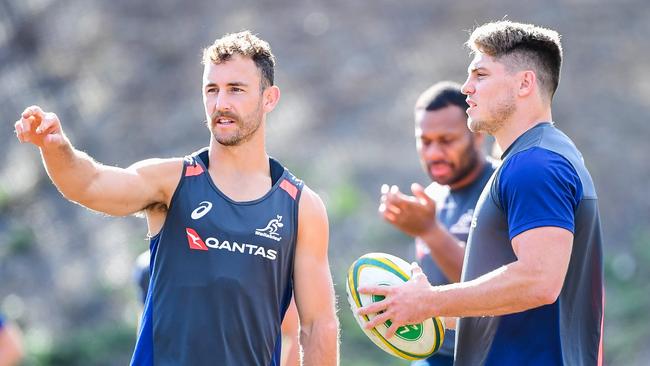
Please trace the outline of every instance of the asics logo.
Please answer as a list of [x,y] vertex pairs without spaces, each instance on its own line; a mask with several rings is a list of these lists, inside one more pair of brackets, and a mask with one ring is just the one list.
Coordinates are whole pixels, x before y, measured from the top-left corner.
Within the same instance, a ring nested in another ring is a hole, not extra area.
[[192,219],[197,220],[201,218],[205,215],[210,211],[212,207],[212,203],[208,201],[202,201],[197,208],[193,211],[192,210],[191,217]]

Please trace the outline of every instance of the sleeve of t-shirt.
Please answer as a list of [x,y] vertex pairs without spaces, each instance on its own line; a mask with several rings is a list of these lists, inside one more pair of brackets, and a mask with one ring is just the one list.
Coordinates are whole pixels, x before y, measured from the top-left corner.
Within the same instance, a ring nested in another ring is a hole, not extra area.
[[581,181],[574,167],[562,156],[545,148],[535,147],[517,153],[504,163],[499,180],[499,201],[507,216],[509,235],[510,239],[525,231],[539,227],[550,226],[563,228],[573,232],[575,228],[575,212],[583,194]]

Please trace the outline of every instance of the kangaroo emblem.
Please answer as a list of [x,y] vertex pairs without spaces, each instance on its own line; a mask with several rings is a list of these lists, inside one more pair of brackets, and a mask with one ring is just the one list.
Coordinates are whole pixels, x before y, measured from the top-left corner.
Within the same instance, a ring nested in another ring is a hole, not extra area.
[[261,236],[272,239],[280,242],[281,238],[277,232],[278,229],[283,227],[285,225],[281,222],[282,216],[277,214],[275,219],[271,219],[264,229],[256,229],[255,235]]

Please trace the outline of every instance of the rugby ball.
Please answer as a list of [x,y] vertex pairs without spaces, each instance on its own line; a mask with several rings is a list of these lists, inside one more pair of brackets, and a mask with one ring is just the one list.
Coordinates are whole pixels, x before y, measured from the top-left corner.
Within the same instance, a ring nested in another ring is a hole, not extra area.
[[428,319],[421,323],[403,326],[398,329],[393,337],[386,339],[385,335],[391,324],[390,320],[369,330],[364,327],[377,314],[357,315],[356,310],[371,303],[383,300],[383,296],[360,294],[357,289],[363,286],[379,286],[386,285],[391,286],[400,285],[409,280],[411,273],[411,267],[409,263],[393,255],[382,253],[369,253],[362,256],[351,265],[347,273],[346,288],[350,307],[358,324],[371,341],[384,351],[394,356],[409,360],[415,360],[427,358],[438,351],[444,339],[445,326],[439,317]]

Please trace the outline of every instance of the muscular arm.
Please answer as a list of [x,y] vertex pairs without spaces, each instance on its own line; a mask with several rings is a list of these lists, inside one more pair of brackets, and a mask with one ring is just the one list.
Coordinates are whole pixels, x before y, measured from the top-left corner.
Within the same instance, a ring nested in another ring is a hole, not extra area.
[[182,167],[182,159],[154,159],[142,161],[125,169],[103,165],[94,161],[89,155],[75,149],[63,132],[59,119],[55,114],[43,112],[39,107],[28,107],[15,126],[18,139],[22,142],[29,142],[39,147],[42,155],[44,165],[52,181],[66,198],[91,209],[111,215],[121,216],[135,213],[155,203],[168,204],[175,186],[178,181]]
[[125,169],[103,165],[94,161],[85,153],[75,150],[70,145],[57,151],[46,151],[41,148],[44,164],[52,181],[66,198],[93,210],[116,216],[122,216],[132,214],[156,203],[168,204],[175,186],[180,178],[182,159],[151,159],[138,162]]
[[[513,238],[512,245],[518,260],[501,267],[471,281],[435,287],[430,286],[421,271],[404,285],[399,287],[369,288],[360,291],[364,293],[373,293],[387,296],[385,300],[368,306],[361,311],[362,314],[375,313],[385,309],[386,311],[372,320],[367,326],[371,328],[387,319],[393,320],[393,333],[400,325],[416,323],[433,316],[465,317],[470,316],[494,316],[518,312],[555,302],[562,288],[567,270],[572,248],[573,234],[565,229],[554,227],[541,227],[526,231]],[[411,304],[414,298],[420,299],[416,306]]]
[[300,339],[304,353],[303,360],[305,365],[316,365],[321,366],[338,365],[338,322],[335,312],[335,299],[328,259],[328,240],[329,234],[327,216],[323,203],[317,195],[305,186],[299,205],[298,238],[295,259],[294,279],[295,285],[295,299],[298,310],[300,325]]
[[555,227],[540,227],[523,232],[512,239],[512,244],[517,257],[516,261],[486,274],[471,281],[441,287],[431,291],[438,292],[434,297],[439,305],[438,313],[461,317],[468,316],[500,315],[518,312],[555,302],[561,291],[567,271],[572,249],[573,235],[570,231]]

